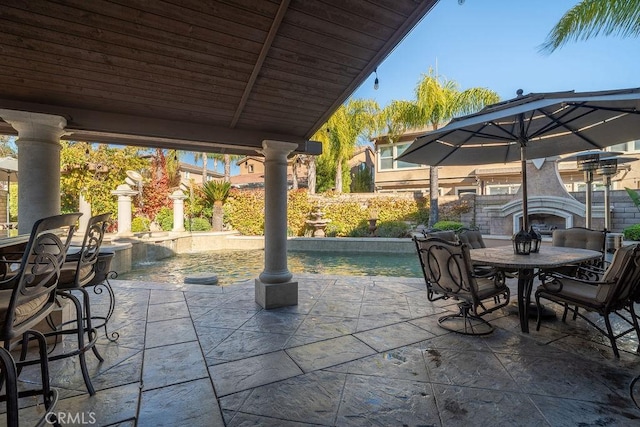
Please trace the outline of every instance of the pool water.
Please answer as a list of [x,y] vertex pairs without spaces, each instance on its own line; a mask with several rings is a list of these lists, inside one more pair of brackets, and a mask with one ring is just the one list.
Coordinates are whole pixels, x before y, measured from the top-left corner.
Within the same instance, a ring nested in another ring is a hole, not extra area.
[[[217,275],[221,286],[257,277],[264,270],[264,250],[253,250],[251,251],[215,251],[178,255],[174,257],[152,262],[143,262],[134,264],[131,271],[118,276],[118,279],[180,283],[184,281],[185,276],[201,273],[211,273]],[[364,276],[378,275],[382,276],[423,277],[417,255],[412,253],[383,254],[314,252],[290,251],[288,255],[288,268],[293,273],[307,273]]]

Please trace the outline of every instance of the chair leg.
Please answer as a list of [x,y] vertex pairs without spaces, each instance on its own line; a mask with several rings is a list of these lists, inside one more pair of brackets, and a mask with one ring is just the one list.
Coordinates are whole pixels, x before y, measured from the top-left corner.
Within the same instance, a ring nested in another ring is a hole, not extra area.
[[636,312],[635,313],[634,301],[629,301],[629,311],[631,315],[633,326],[635,330],[638,340],[638,348],[637,346],[636,352],[640,353],[640,325]]
[[103,329],[105,337],[112,342],[116,342],[119,337],[119,333],[115,331],[111,333],[108,332],[108,323],[115,309],[115,295],[109,280],[117,278],[117,272],[111,270],[106,276],[105,280],[93,286],[94,294],[101,294],[103,291],[103,287],[107,291],[109,298],[109,307],[106,315],[93,317],[93,319],[102,320],[103,323],[95,326],[96,329]]
[[5,384],[6,398],[6,418],[8,427],[18,427],[18,408],[17,371],[15,362],[9,351],[3,348],[0,348],[0,362],[2,369],[2,379]]
[[[80,363],[81,370],[86,387],[90,395],[94,395],[95,391],[90,378],[86,362],[85,352],[88,350],[88,345],[94,345],[90,342],[89,344],[85,344],[84,336],[85,332],[83,314],[83,308],[77,297],[68,291],[60,292],[63,296],[71,300],[74,305],[76,313],[76,329],[72,332],[76,332],[78,349],[70,353],[65,353],[57,355],[49,356],[49,361],[57,360],[78,355]],[[88,337],[91,342],[91,336],[96,334],[94,329],[94,334],[89,333]],[[56,331],[52,334],[60,333],[62,331]]]
[[614,336],[610,321],[608,314],[607,313],[604,317],[605,322],[609,338],[612,346],[613,352],[616,358],[620,358],[619,352],[617,347],[616,340],[615,336]]
[[93,341],[91,348],[93,352],[96,357],[100,362],[104,362],[104,358],[100,354],[94,342],[97,340],[97,332],[92,326],[91,320],[92,320],[91,314],[90,301],[88,292],[83,288],[80,289],[83,295],[83,300],[86,316],[86,329],[88,338],[90,342]]

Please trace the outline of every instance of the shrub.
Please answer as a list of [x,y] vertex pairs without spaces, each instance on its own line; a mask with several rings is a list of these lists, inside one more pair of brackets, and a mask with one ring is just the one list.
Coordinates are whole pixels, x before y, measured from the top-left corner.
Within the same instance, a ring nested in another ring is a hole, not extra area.
[[624,239],[627,240],[640,241],[640,224],[636,224],[631,226],[624,229],[623,231]]
[[463,227],[464,226],[461,222],[453,221],[440,221],[436,223],[435,223],[433,227],[439,230],[458,230],[458,229]]
[[226,202],[223,206],[226,220],[231,227],[236,230],[245,235],[264,235],[264,190],[240,190],[232,189]]
[[[347,236],[347,226],[341,222],[335,221],[330,222],[325,229],[325,233],[327,237]],[[312,231],[310,231],[309,236],[311,236]]]
[[349,237],[366,237],[370,236],[369,225],[368,227],[368,222],[363,221],[355,228],[351,230],[348,234]]
[[387,221],[380,223],[376,232],[378,237],[392,237],[397,238],[406,237],[411,227],[407,223],[403,221]]
[[158,212],[156,216],[155,221],[160,227],[164,231],[171,231],[173,227],[173,210],[167,207],[162,207]]
[[300,189],[298,190],[290,191],[288,195],[288,234],[294,236],[304,236],[307,225],[305,221],[309,219],[309,213],[312,209],[312,205],[308,198],[307,189]]
[[[325,219],[330,219],[331,221],[330,226],[333,222],[336,232],[335,236],[342,237],[349,236],[351,231],[357,228],[362,222],[367,222],[369,215],[367,210],[358,203],[354,202],[339,202],[335,203],[331,203],[321,207]],[[341,227],[337,227],[338,223]]]
[[151,221],[147,218],[143,217],[135,217],[132,221],[131,228],[132,232],[136,233],[141,232],[146,232],[150,231],[150,225]]
[[194,231],[208,231],[211,229],[211,225],[207,218],[196,217],[191,219],[191,230]]

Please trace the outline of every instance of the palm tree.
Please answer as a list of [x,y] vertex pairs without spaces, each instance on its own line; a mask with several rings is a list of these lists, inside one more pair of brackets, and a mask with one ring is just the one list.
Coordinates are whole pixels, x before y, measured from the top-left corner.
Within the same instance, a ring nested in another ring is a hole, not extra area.
[[327,122],[312,138],[323,143],[323,153],[321,157],[332,162],[335,167],[335,191],[341,193],[343,188],[342,175],[343,164],[352,156],[359,139],[365,136],[368,140],[370,135],[379,129],[379,106],[374,100],[355,99],[340,106]]
[[547,39],[541,47],[540,51],[551,53],[569,41],[586,40],[602,33],[606,36],[611,35],[618,35],[622,37],[640,37],[640,0],[583,0],[566,13],[548,34]]
[[223,155],[224,167],[224,178],[225,182],[230,182],[231,164],[232,161],[237,160],[243,157],[244,156],[234,155],[225,154]]
[[204,152],[200,152],[202,153],[194,153],[194,159],[197,163],[200,159],[201,160],[203,161],[202,174],[202,182],[203,184],[207,182],[208,171],[207,166],[208,168],[208,153]]
[[231,187],[231,183],[218,180],[212,180],[202,184],[202,190],[207,202],[211,204],[213,208],[212,219],[212,227],[213,231],[222,231],[223,225],[223,212],[222,207],[228,196]]
[[[384,110],[382,115],[390,135],[400,135],[409,128],[429,125],[432,130],[436,130],[454,117],[478,111],[485,106],[499,101],[499,95],[495,92],[485,88],[472,88],[460,91],[457,83],[451,80],[447,80],[436,75],[432,69],[429,70],[415,88],[416,100],[412,102],[400,101],[391,104]],[[433,226],[438,220],[438,167],[430,167],[430,211],[429,226]]]

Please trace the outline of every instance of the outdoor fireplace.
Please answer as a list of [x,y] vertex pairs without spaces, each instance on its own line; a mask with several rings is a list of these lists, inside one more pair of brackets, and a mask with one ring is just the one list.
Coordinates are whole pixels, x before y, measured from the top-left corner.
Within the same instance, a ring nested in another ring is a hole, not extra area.
[[[561,229],[585,225],[585,214],[586,206],[568,193],[561,180],[557,167],[556,157],[544,159],[537,159],[527,162],[528,196],[528,211],[530,224],[537,227],[543,235],[550,234],[554,227]],[[510,202],[500,206],[484,207],[491,219],[490,224],[490,233],[498,235],[511,235],[517,233],[522,225],[522,197],[520,189]],[[595,206],[592,208],[593,228],[602,228],[604,224],[600,225],[604,218],[604,206]]]

